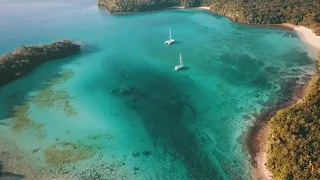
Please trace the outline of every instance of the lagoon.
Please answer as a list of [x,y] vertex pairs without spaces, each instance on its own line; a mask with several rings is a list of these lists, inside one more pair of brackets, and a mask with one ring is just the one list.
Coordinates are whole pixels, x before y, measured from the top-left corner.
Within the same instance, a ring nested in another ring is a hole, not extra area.
[[[22,166],[35,170],[44,169],[67,178],[84,179],[95,177],[116,179],[250,179],[250,156],[244,142],[246,134],[257,120],[255,117],[264,112],[278,102],[292,95],[292,89],[302,84],[315,70],[315,62],[307,56],[307,48],[296,35],[292,38],[282,36],[282,29],[251,26],[235,23],[223,17],[199,10],[175,10],[129,15],[110,15],[106,11],[97,8],[95,2],[87,0],[65,2],[58,0],[47,2],[34,0],[28,1],[4,1],[0,3],[0,54],[7,52],[23,44],[49,43],[54,40],[69,39],[83,43],[82,54],[44,64],[28,75],[0,89],[0,120],[4,125],[0,125],[0,138],[9,152],[12,147],[19,147],[21,157],[27,157]],[[0,157],[7,169],[23,175],[19,161],[14,162],[15,153]],[[187,69],[176,72],[172,69],[179,61],[179,52],[181,52]],[[28,179],[40,179],[46,176],[46,171],[25,174]],[[164,45],[164,41],[168,39],[169,26],[176,43],[170,46]]]

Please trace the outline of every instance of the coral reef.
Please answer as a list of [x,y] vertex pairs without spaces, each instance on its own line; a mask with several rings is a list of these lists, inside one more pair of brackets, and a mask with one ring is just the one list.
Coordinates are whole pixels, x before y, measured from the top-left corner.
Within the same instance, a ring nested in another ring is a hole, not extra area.
[[46,89],[39,91],[35,97],[34,97],[32,102],[36,103],[39,106],[45,108],[54,108],[58,110],[62,110],[67,116],[72,116],[77,115],[77,113],[70,103],[70,98],[66,91],[64,90],[56,90],[53,88],[46,88]]
[[94,156],[95,155],[95,151],[93,147],[80,143],[74,143],[63,141],[65,142],[60,142],[56,143],[47,149],[45,151],[45,157],[48,163],[54,164],[57,165],[62,165],[67,163],[71,163],[79,161],[88,159]]
[[105,139],[109,140],[113,138],[113,136],[109,134],[98,134],[94,135],[91,135],[86,138],[90,140],[95,140],[103,138],[107,138]]
[[52,78],[48,83],[48,85],[51,87],[52,86],[61,84],[65,82],[71,78],[74,74],[75,73],[71,70],[68,70],[64,71],[55,77]]
[[48,83],[48,87],[38,92],[34,97],[32,101],[34,103],[41,107],[46,108],[55,108],[55,109],[63,111],[67,116],[73,116],[78,114],[71,104],[70,101],[72,99],[65,90],[61,89],[55,89],[54,86],[57,85],[61,84],[70,79],[73,75],[73,71],[68,70],[51,79]]
[[61,84],[66,81],[72,77],[73,73],[72,71],[65,71],[55,77],[48,82],[48,87],[44,89],[39,91],[36,95],[29,100],[24,102],[21,106],[17,106],[13,108],[12,113],[13,118],[11,123],[12,125],[12,129],[17,132],[25,129],[30,127],[36,130],[36,134],[39,138],[43,138],[47,135],[42,129],[44,126],[44,124],[37,124],[33,122],[29,117],[28,119],[28,114],[30,107],[32,103],[36,104],[38,106],[45,108],[54,108],[58,110],[62,111],[68,116],[72,116],[77,115],[76,110],[72,106],[70,102],[70,98],[66,91],[59,89],[57,90],[53,87],[58,84]]
[[29,104],[23,104],[25,105],[15,107],[13,110],[13,116],[12,127],[14,131],[19,131],[23,130],[28,127],[34,124],[34,122],[28,118]]

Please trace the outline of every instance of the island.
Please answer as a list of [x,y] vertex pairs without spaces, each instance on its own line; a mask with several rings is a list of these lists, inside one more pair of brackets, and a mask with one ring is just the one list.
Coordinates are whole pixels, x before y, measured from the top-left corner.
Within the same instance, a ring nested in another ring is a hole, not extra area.
[[45,45],[41,44],[37,46],[22,46],[15,50],[14,52],[10,53],[3,54],[0,59],[0,87],[27,74],[35,68],[40,64],[46,62],[50,60],[62,58],[70,56],[80,52],[81,48],[80,45],[69,40],[64,40],[60,41],[55,41],[50,44]]
[[[267,157],[266,161],[262,160],[253,164],[260,163],[263,172],[258,172],[257,179],[285,179],[289,180],[294,179],[318,179],[320,176],[320,161],[319,157],[320,151],[320,143],[319,139],[320,129],[320,75],[318,71],[313,77],[305,91],[305,96],[298,102],[278,111],[272,111],[266,126],[260,127],[266,129],[262,142],[256,143],[264,146],[267,144],[267,152],[263,152]],[[320,35],[320,5],[319,0],[239,0],[164,0],[160,1],[156,0],[98,0],[98,6],[107,10],[112,13],[125,12],[140,12],[158,10],[177,7],[183,8],[194,7],[206,7],[214,13],[227,17],[233,21],[248,24],[252,24],[275,25],[293,29],[294,25],[304,26],[310,29],[317,35]],[[315,40],[316,35],[311,35],[311,39]],[[256,135],[255,133],[249,133],[249,135]],[[318,60],[320,65],[320,54]],[[256,137],[248,137],[254,139]]]
[[139,1],[131,0],[98,0],[98,6],[104,8],[113,13],[118,12],[140,12],[156,10],[163,9],[171,7],[178,7],[176,6],[185,7],[196,7],[201,5],[201,1],[199,0],[161,0],[163,1],[155,0],[137,0]]
[[270,1],[262,0],[186,0],[137,0],[98,0],[98,6],[106,9],[112,13],[123,12],[139,12],[157,10],[173,7],[182,7],[186,8],[191,7],[210,7],[212,12],[229,18],[234,21],[249,24],[276,24],[289,23],[297,25],[301,25],[312,29],[315,34],[320,35],[320,4],[318,0],[268,0]]

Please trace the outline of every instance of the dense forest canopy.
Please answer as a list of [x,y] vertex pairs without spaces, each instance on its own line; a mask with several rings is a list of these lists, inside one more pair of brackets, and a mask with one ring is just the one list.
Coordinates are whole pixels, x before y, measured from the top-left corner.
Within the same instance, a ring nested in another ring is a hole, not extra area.
[[[320,178],[320,75],[316,75],[312,80],[308,89],[308,94],[304,101],[293,106],[280,111],[274,116],[270,122],[270,127],[268,141],[268,158],[267,167],[272,172],[274,179],[289,180],[299,180],[301,179],[316,180]],[[320,54],[319,56],[319,64],[320,62]]]
[[320,0],[208,0],[207,2],[210,6],[213,12],[226,16],[230,18],[235,21],[252,24],[271,24],[290,23],[298,25],[303,25],[311,28],[315,32],[320,35]]
[[54,59],[63,58],[74,54],[80,52],[80,45],[68,40],[61,41],[54,41],[53,43],[45,45],[41,44],[38,46],[22,46],[17,49],[13,52],[4,54],[0,57],[0,87],[5,84],[10,82],[26,74],[32,70],[38,65],[47,61]]
[[197,0],[98,0],[98,5],[107,9],[111,12],[134,12],[147,11],[176,6],[192,7],[199,6],[201,5],[201,1]]
[[192,7],[203,6],[210,6],[213,12],[221,15],[226,16],[235,21],[243,23],[256,24],[269,24],[290,23],[298,25],[303,25],[313,29],[314,32],[320,35],[320,0],[98,0],[99,6],[105,8],[111,12],[134,12],[154,10],[176,6]]

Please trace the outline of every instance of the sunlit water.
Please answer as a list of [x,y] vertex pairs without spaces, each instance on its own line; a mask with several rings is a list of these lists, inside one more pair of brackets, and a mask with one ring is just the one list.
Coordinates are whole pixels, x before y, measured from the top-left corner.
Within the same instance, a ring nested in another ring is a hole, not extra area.
[[[74,167],[70,173],[78,174],[77,178],[88,179],[88,169],[93,168],[103,177],[119,179],[211,179],[250,179],[250,165],[249,156],[242,139],[255,120],[253,117],[286,96],[287,89],[300,82],[314,70],[314,62],[307,57],[306,48],[297,37],[290,38],[282,36],[284,30],[243,25],[234,23],[223,17],[213,15],[208,12],[192,10],[175,10],[133,15],[112,16],[105,11],[97,8],[94,1],[85,0],[77,1],[64,1],[56,0],[51,2],[35,1],[0,1],[0,53],[8,52],[23,44],[49,43],[54,40],[69,39],[83,43],[83,53],[70,58],[52,61],[41,66],[27,76],[0,89],[0,118],[11,125],[0,125],[3,130],[1,139],[11,139],[23,150],[40,158],[39,163],[46,167],[62,167],[53,160],[70,159],[62,163],[65,168]],[[171,27],[176,44],[169,46],[163,44],[168,39],[168,28]],[[186,68],[177,72],[173,71],[174,66],[178,64],[181,51]],[[67,154],[68,158],[64,158],[60,150],[71,148],[74,154]],[[96,167],[98,159],[105,166]],[[52,148],[56,150],[54,155],[49,153]],[[41,150],[33,152],[37,147]],[[46,153],[54,157],[45,156]]]

